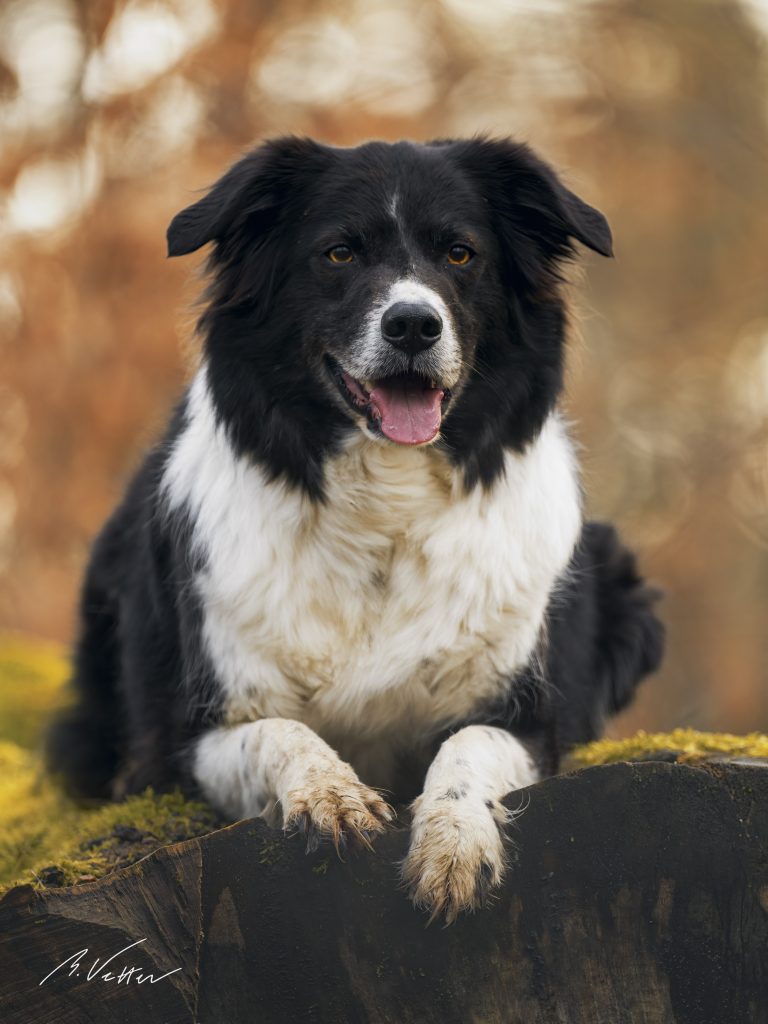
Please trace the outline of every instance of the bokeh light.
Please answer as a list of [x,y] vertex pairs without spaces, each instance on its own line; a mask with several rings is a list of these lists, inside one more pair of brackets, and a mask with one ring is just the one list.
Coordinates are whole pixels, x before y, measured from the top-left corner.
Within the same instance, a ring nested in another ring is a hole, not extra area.
[[303,0],[259,5],[243,0],[8,0],[0,11],[0,475],[0,626],[67,641],[89,543],[115,502],[140,453],[160,429],[194,356],[191,261],[164,261],[164,232],[169,219],[256,139],[290,131],[344,146],[371,138],[424,138],[489,131],[524,137],[560,168],[570,185],[609,215],[618,257],[612,262],[589,259],[575,291],[579,339],[572,345],[568,412],[581,447],[590,514],[615,519],[667,594],[663,608],[670,635],[667,663],[617,730],[688,725],[738,731],[768,727],[768,295],[765,282],[768,229],[768,2],[764,0],[549,0],[533,4],[517,0]]

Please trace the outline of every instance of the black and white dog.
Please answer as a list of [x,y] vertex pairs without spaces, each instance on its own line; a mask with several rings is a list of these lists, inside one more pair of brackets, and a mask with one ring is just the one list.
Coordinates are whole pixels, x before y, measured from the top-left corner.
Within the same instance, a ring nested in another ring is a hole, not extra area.
[[50,735],[50,762],[82,794],[114,797],[153,785],[193,784],[232,818],[265,815],[316,838],[369,840],[393,814],[378,790],[394,801],[413,800],[412,838],[402,874],[416,903],[451,919],[500,882],[504,865],[502,797],[556,769],[561,751],[599,735],[603,718],[627,704],[638,681],[660,663],[663,634],[652,608],[654,599],[611,527],[584,522],[574,449],[559,413],[567,316],[560,272],[576,241],[609,256],[612,237],[604,217],[579,199],[525,145],[482,139],[336,148],[289,137],[263,144],[234,165],[203,199],[178,214],[168,230],[169,255],[184,256],[211,242],[202,362],[163,440],[148,457],[95,545],[84,588],[75,680],[79,702]]

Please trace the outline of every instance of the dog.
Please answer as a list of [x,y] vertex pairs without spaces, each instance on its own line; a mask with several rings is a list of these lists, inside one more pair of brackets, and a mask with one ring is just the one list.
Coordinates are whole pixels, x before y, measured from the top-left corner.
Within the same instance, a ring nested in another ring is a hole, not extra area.
[[657,593],[644,582],[612,526],[584,521],[576,456],[559,409],[568,320],[563,271],[579,243],[606,257],[613,253],[606,219],[565,187],[552,169],[522,143],[486,138],[336,148],[292,136],[265,142],[239,160],[202,198],[175,216],[168,230],[168,255],[179,258],[212,243],[200,330],[204,345],[199,367],[162,440],[148,456],[94,545],[84,584],[73,681],[78,698],[49,735],[49,765],[85,797],[118,798],[150,786],[194,788],[230,819],[261,816],[309,839],[368,844],[393,818],[392,803],[412,801],[411,846],[400,870],[414,904],[449,920],[481,904],[500,885],[505,867],[506,795],[556,771],[564,751],[599,735],[605,718],[623,708],[662,656],[663,629],[653,610]]

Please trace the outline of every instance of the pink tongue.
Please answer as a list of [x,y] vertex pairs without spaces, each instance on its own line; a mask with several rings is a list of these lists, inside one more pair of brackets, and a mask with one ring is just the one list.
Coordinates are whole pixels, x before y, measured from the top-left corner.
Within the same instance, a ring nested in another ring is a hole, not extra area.
[[426,387],[418,380],[406,378],[389,378],[378,382],[370,394],[370,400],[380,416],[380,427],[385,436],[397,443],[415,445],[431,441],[439,431],[441,420],[441,403],[444,394],[443,390]]

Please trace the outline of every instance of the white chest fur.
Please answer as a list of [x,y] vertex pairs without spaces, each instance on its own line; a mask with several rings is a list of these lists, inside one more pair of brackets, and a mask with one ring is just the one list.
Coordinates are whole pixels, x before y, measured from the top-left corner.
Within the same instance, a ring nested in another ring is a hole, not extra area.
[[374,748],[405,744],[463,716],[497,691],[504,677],[527,662],[538,640],[547,599],[570,557],[580,529],[579,489],[572,449],[558,417],[552,416],[525,455],[508,454],[504,475],[490,491],[463,492],[459,475],[432,449],[404,449],[369,441],[360,432],[327,467],[327,501],[319,506],[283,484],[268,481],[258,467],[235,455],[215,419],[202,370],[190,391],[187,423],[170,457],[164,483],[170,507],[185,507],[193,518],[193,538],[207,565],[196,580],[203,608],[204,640],[224,691],[227,718],[233,723],[263,717],[296,718],[311,726],[355,764]]

